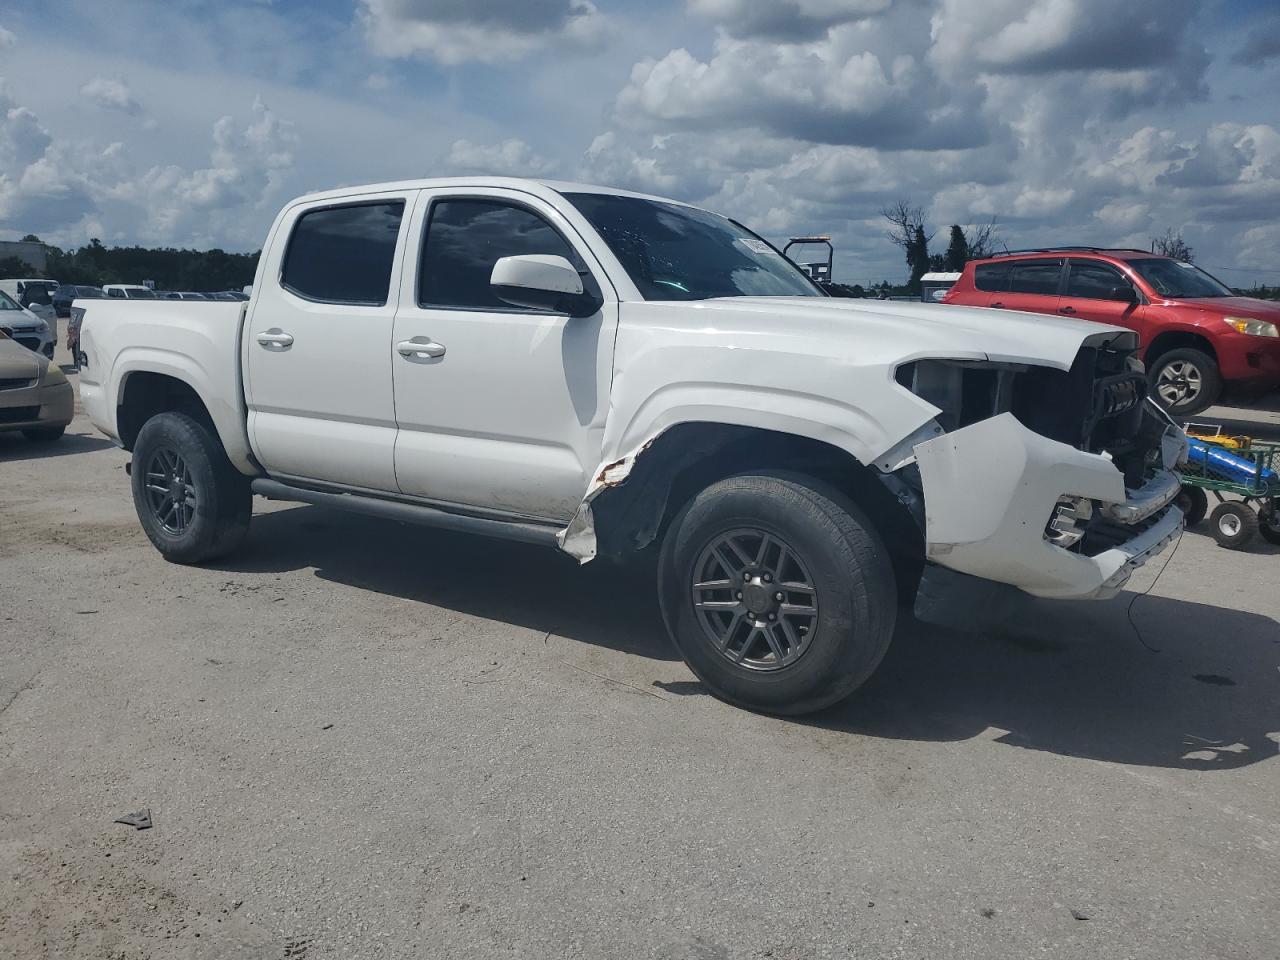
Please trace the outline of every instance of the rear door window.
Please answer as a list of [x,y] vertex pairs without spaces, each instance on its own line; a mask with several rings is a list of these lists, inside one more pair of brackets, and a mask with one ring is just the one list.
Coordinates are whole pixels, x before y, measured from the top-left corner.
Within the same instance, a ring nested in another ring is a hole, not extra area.
[[1029,261],[1013,264],[1009,290],[1014,293],[1053,296],[1058,296],[1063,263],[1059,260],[1045,260],[1043,261]]
[[382,306],[387,302],[399,229],[405,206],[403,199],[322,208],[306,212],[296,221],[285,255],[280,284],[291,292],[306,299],[327,303]]
[[1010,274],[1010,265],[1006,263],[985,263],[975,266],[974,282],[978,290],[990,292],[1002,292],[1008,290]]

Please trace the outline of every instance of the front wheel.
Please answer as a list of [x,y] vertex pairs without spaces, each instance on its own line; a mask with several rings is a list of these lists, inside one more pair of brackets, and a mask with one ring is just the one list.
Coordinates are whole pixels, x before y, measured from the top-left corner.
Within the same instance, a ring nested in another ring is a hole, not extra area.
[[1204,489],[1183,484],[1176,499],[1176,504],[1184,515],[1185,524],[1188,529],[1200,523],[1206,515],[1208,510],[1208,499]]
[[689,667],[716,696],[736,705],[775,714],[803,714],[840,701],[868,679],[885,654],[893,634],[897,604],[893,571],[887,550],[866,516],[840,493],[807,477],[779,474],[741,475],[714,483],[694,498],[671,523],[663,545],[657,574],[663,616],[673,640]]
[[248,479],[234,469],[220,443],[205,425],[185,414],[168,411],[145,422],[134,445],[134,459],[131,470],[133,498],[141,524],[156,549],[170,562],[190,564],[216,558],[236,548],[247,533],[252,507],[252,497]]
[[1217,401],[1222,389],[1221,375],[1216,361],[1203,351],[1191,348],[1178,348],[1160,355],[1149,371],[1150,395],[1174,417],[1189,417],[1202,411]]

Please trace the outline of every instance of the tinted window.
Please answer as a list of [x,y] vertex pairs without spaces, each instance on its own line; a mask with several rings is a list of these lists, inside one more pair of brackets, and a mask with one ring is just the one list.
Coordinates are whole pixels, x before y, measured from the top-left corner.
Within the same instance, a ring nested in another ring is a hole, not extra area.
[[798,267],[755,234],[726,218],[696,208],[635,197],[593,193],[564,194],[590,222],[621,263],[642,295],[650,300],[686,300],[742,296],[825,296]]
[[1105,265],[1096,262],[1071,260],[1067,292],[1067,296],[1094,299],[1113,299],[1112,290],[1117,287],[1129,287],[1130,285],[1119,272]]
[[125,298],[126,294],[125,291],[117,288],[106,291],[109,298]]
[[127,291],[127,297],[131,299],[156,299],[156,295],[152,290],[146,289],[131,289]]
[[1008,289],[1010,266],[1006,263],[988,263],[975,266],[975,286],[982,291],[1000,292]]
[[563,256],[584,275],[584,289],[591,289],[591,281],[580,258],[564,238],[541,217],[525,208],[498,201],[474,199],[438,200],[432,207],[420,265],[418,299],[421,306],[448,306],[510,311],[512,306],[495,296],[490,286],[490,278],[495,261],[508,256],[538,254]]
[[1018,293],[1049,295],[1058,295],[1061,272],[1061,261],[1033,261],[1014,264],[1012,268],[1010,291]]
[[403,200],[313,210],[300,217],[294,227],[285,259],[281,279],[282,285],[300,296],[324,302],[381,305],[387,302],[398,231],[404,208]]

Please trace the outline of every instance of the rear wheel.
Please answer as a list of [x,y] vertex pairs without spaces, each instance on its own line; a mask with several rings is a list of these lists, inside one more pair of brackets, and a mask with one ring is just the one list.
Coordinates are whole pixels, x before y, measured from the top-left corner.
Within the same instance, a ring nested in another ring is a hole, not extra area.
[[1270,499],[1258,513],[1260,535],[1269,543],[1280,545],[1280,501]]
[[1243,502],[1233,501],[1220,504],[1213,512],[1210,518],[1211,532],[1218,544],[1229,549],[1242,549],[1252,540],[1259,529],[1259,518],[1251,506]]
[[778,715],[812,712],[842,699],[867,680],[881,660],[892,637],[897,608],[893,571],[885,545],[861,511],[836,491],[807,478],[782,474],[736,476],[713,484],[692,500],[673,521],[664,540],[658,573],[662,611],[673,640],[690,668],[716,696],[737,705]]
[[1160,355],[1149,372],[1150,393],[1153,399],[1173,416],[1187,417],[1200,412],[1215,403],[1222,391],[1222,380],[1216,360],[1202,351],[1192,348],[1178,348]]
[[1176,500],[1176,504],[1184,515],[1186,527],[1190,528],[1200,523],[1206,515],[1208,508],[1208,500],[1207,495],[1203,489],[1198,487],[1183,485]]
[[252,497],[248,479],[233,468],[220,443],[207,427],[186,414],[171,412],[155,416],[144,424],[136,440],[131,474],[134,502],[141,524],[154,545],[165,558],[176,563],[197,563],[224,555],[239,545],[247,532],[252,508]]

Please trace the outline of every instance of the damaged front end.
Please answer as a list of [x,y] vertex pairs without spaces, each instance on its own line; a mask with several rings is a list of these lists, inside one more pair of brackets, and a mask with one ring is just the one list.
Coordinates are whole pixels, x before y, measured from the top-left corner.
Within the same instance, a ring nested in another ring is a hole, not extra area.
[[1187,454],[1183,433],[1146,398],[1146,380],[1130,342],[1118,347],[1112,340],[1083,347],[1069,370],[1014,363],[920,360],[897,369],[898,382],[940,410],[934,422],[911,438],[910,456],[900,444],[876,465],[921,494],[927,566],[916,607],[922,618],[934,620],[948,593],[991,607],[991,584],[1004,584],[1043,598],[1103,598],[1117,594],[1134,570],[1177,539],[1184,522],[1174,502],[1180,486],[1173,469]]

